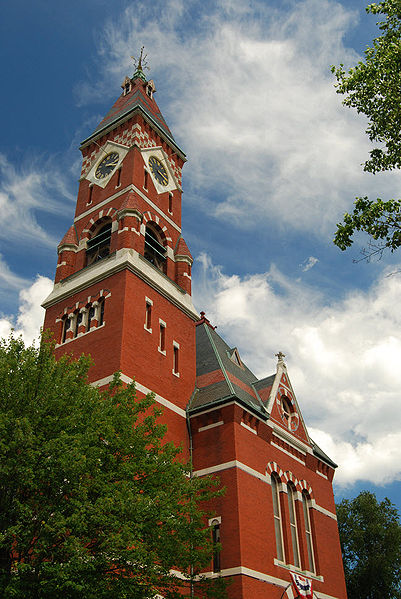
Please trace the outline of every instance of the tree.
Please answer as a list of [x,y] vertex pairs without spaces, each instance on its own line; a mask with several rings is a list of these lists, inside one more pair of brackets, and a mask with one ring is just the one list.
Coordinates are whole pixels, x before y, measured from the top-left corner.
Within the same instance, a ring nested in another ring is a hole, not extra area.
[[[378,23],[381,34],[365,52],[365,59],[346,72],[342,65],[331,68],[337,80],[337,93],[346,95],[342,104],[354,108],[368,117],[367,135],[376,146],[371,150],[369,159],[365,162],[364,170],[373,173],[400,168],[401,164],[401,0],[386,0],[366,6],[367,13],[384,15],[384,19]],[[392,251],[401,246],[401,202],[397,200],[370,200],[366,197],[356,198],[353,212],[344,214],[344,222],[338,224],[334,242],[342,251],[352,245],[355,231],[362,231],[368,233],[371,239],[369,249],[363,253],[368,258],[375,253],[381,256],[385,249]]]
[[378,502],[374,494],[364,491],[352,500],[344,499],[337,507],[337,514],[347,589],[349,599],[396,599],[401,597],[401,527],[397,510],[386,497],[382,502]]
[[[147,598],[159,593],[166,598],[189,596],[192,585],[193,597],[220,596],[220,587],[201,579],[195,585],[196,576],[203,566],[210,564],[213,549],[200,504],[217,493],[215,481],[188,477],[188,467],[178,461],[180,449],[162,441],[165,429],[158,421],[160,413],[151,395],[139,400],[132,385],[123,386],[117,374],[108,391],[102,392],[86,383],[90,359],[83,356],[76,360],[66,355],[55,361],[52,343],[42,340],[39,348],[24,346],[22,339],[11,338],[0,343],[0,596],[4,599],[106,599]],[[182,577],[173,575],[172,570],[183,573]]]

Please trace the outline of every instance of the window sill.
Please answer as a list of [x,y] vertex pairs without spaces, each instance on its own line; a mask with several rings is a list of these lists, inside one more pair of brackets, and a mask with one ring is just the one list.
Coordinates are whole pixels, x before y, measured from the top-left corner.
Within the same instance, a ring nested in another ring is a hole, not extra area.
[[322,576],[317,575],[306,570],[302,570],[301,568],[288,564],[284,563],[276,558],[274,560],[274,565],[275,565],[294,572],[299,573],[304,576],[311,578],[320,582],[324,582],[324,577]]
[[160,353],[165,356],[166,356],[166,350],[161,350],[159,346],[158,349],[159,353]]
[[144,328],[147,332],[152,333],[152,328],[148,328],[147,329],[146,324],[144,324]]

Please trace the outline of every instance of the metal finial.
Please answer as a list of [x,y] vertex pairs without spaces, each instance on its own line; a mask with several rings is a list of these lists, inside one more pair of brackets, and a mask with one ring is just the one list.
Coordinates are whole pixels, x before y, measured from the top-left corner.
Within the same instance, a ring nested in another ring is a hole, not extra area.
[[136,69],[136,71],[142,71],[143,73],[143,69],[149,69],[149,68],[146,60],[148,55],[144,54],[144,46],[142,46],[140,51],[140,55],[138,59],[133,56],[131,56],[132,60],[134,61],[134,65]]
[[285,354],[282,352],[280,351],[274,355],[278,358],[278,362],[283,362],[285,357]]

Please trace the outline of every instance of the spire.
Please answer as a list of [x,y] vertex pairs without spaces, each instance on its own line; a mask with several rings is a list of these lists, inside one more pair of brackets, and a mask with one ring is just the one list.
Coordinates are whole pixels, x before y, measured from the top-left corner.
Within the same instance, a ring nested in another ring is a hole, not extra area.
[[142,45],[139,58],[137,60],[135,57],[131,56],[134,62],[134,65],[136,68],[132,78],[134,80],[138,78],[142,79],[145,83],[147,81],[146,77],[143,71],[143,69],[149,68],[146,61],[147,55],[143,55],[144,47]]

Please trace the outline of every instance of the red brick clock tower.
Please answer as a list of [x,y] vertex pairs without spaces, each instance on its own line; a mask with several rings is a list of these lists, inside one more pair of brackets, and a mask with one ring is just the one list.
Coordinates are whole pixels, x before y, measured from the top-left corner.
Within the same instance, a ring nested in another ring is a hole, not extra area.
[[[46,309],[45,328],[54,331],[58,353],[90,354],[95,362],[89,374],[94,385],[106,385],[118,370],[126,383],[135,378],[138,394],[154,391],[158,402],[164,406],[163,418],[168,428],[167,439],[183,446],[188,456],[191,447],[195,475],[218,474],[227,492],[211,506],[215,514],[209,523],[214,541],[221,541],[222,551],[215,556],[206,575],[230,577],[229,599],[293,599],[299,595],[317,599],[346,599],[346,595],[332,485],[336,464],[310,439],[283,357],[279,352],[276,373],[259,380],[242,361],[237,348],[228,347],[202,312],[200,318],[193,306],[191,296],[191,255],[181,233],[181,171],[186,158],[176,143],[154,99],[155,84],[145,78],[140,61],[136,73],[122,83],[122,93],[96,130],[81,144],[83,162],[74,222],[58,246],[58,260],[54,289],[43,304]],[[293,579],[298,576],[298,591]]]
[[155,87],[153,81],[146,81],[140,62],[134,76],[124,80],[122,94],[96,129],[81,145],[83,162],[74,222],[58,246],[58,260],[54,289],[43,305],[46,309],[45,327],[54,331],[58,352],[89,353],[95,364],[90,373],[92,381],[99,385],[107,384],[114,372],[120,370],[125,383],[135,378],[138,393],[155,392],[158,401],[164,405],[169,439],[186,440],[185,408],[194,389],[195,375],[195,321],[199,318],[191,300],[191,272],[192,258],[181,232],[181,171],[186,157],[176,143],[154,99]]

